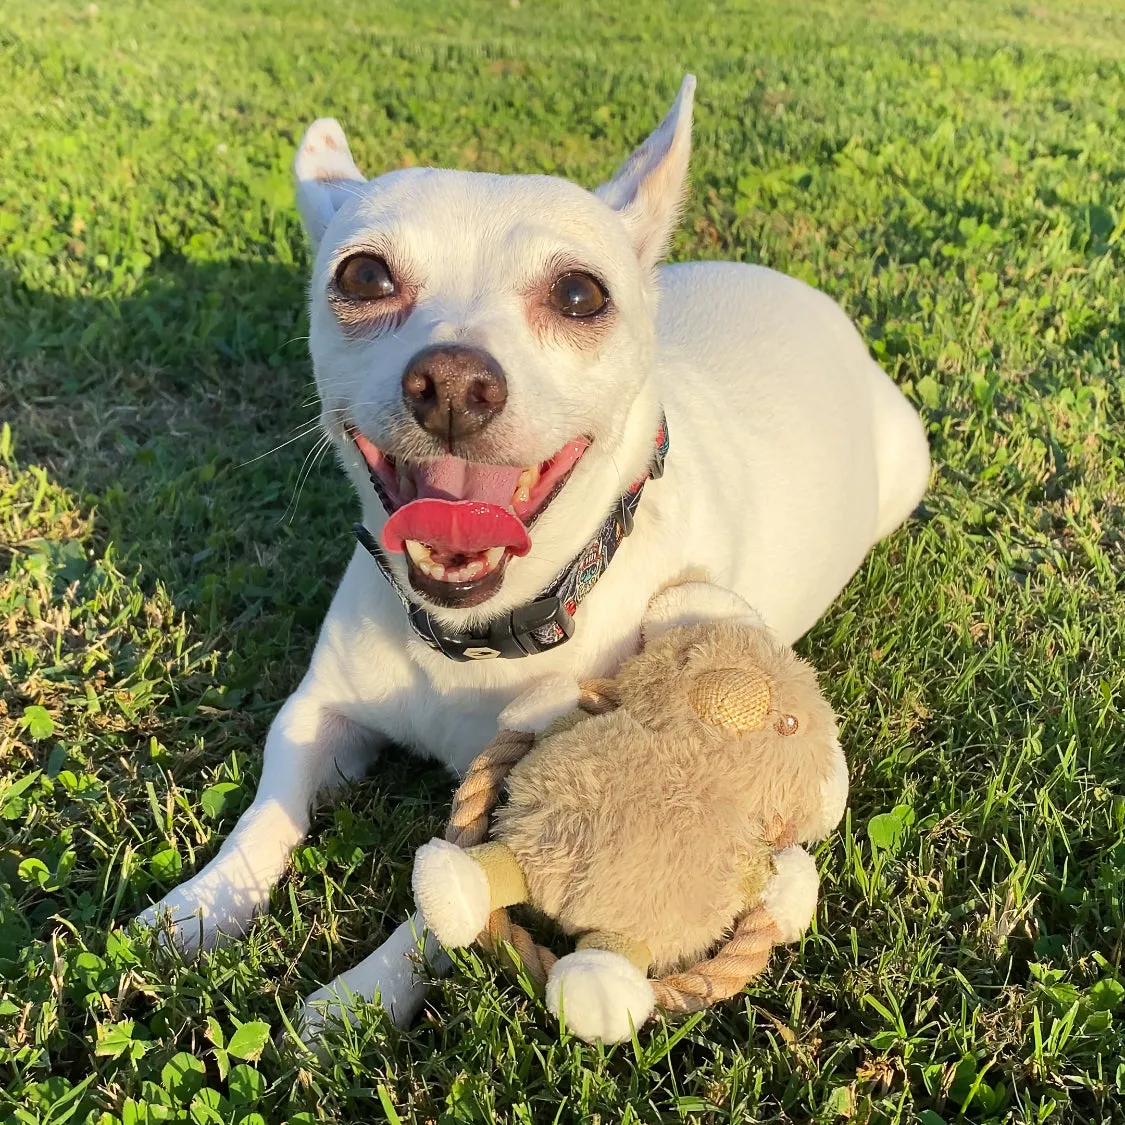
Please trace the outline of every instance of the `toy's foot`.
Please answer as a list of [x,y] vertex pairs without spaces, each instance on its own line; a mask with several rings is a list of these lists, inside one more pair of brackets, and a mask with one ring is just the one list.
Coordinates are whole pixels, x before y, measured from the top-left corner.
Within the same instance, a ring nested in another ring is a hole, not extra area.
[[412,880],[415,903],[427,927],[442,945],[449,947],[469,946],[487,926],[490,910],[490,890],[487,876],[481,866],[461,848],[449,842],[436,838],[419,848],[415,858]]
[[814,860],[804,848],[797,844],[776,852],[773,858],[776,872],[767,883],[762,895],[762,905],[775,923],[783,942],[795,942],[808,926],[815,912],[819,885],[819,879]]
[[623,955],[603,949],[590,948],[579,950],[560,959],[551,970],[547,980],[546,997],[549,1010],[563,1021],[572,1034],[588,1042],[618,1043],[629,1039],[633,1029],[639,1029],[654,1012],[655,998],[647,977]]

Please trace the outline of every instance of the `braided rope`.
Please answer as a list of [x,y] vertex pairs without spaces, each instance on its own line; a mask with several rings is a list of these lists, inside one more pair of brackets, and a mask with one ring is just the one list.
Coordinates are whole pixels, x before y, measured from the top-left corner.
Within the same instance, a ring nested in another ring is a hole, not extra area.
[[501,788],[509,771],[530,749],[534,741],[534,735],[530,733],[502,730],[471,764],[454,796],[450,820],[445,833],[446,840],[464,849],[483,842],[487,837],[491,812],[499,799]]
[[[763,907],[753,907],[739,919],[732,934],[710,958],[704,959],[684,971],[651,981],[657,1007],[670,1012],[685,1013],[698,1011],[735,995],[766,967],[772,947],[781,941],[777,928]],[[530,733],[502,730],[471,764],[455,795],[445,839],[461,847],[472,847],[488,837],[491,814],[499,800],[503,784],[511,768],[531,749],[535,737]],[[545,989],[548,974],[558,958],[550,950],[536,942],[527,929],[512,921],[506,909],[492,911],[487,928],[477,939],[482,948],[499,955],[508,971],[524,971],[538,990]],[[599,715],[615,705],[598,682],[582,685],[578,706],[589,713]]]

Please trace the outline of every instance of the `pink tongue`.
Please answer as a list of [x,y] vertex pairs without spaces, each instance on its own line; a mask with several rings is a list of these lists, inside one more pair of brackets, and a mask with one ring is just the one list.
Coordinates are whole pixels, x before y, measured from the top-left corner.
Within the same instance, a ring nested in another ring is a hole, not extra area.
[[466,461],[455,457],[448,456],[439,460],[420,463],[414,470],[419,499],[433,498],[457,501],[479,501],[506,509],[509,505],[522,470],[518,467],[481,464]]
[[383,543],[390,552],[404,551],[406,539],[418,541],[442,553],[461,554],[474,554],[502,545],[521,557],[530,550],[531,540],[523,524],[511,511],[494,504],[472,500],[454,501],[428,498],[413,501],[396,510],[388,519],[383,530]]
[[531,547],[526,527],[508,508],[522,469],[518,467],[489,465],[469,462],[452,456],[422,463],[413,470],[419,497],[395,511],[384,526],[383,543],[392,552],[402,551],[406,539],[417,540],[441,553],[473,554],[501,545],[523,556]]

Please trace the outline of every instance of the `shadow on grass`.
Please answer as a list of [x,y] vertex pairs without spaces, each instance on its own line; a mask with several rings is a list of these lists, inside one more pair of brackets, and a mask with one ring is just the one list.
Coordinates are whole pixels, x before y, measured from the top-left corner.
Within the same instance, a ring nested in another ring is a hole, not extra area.
[[125,563],[140,570],[149,589],[158,579],[177,603],[202,615],[205,629],[230,629],[281,607],[305,630],[316,627],[350,550],[351,492],[323,455],[297,495],[303,460],[315,447],[316,402],[306,350],[301,279],[296,271],[260,261],[198,264],[174,257],[159,262],[126,299],[83,297],[69,299],[31,289],[9,274],[0,274],[0,416],[12,424],[18,462],[39,464],[84,506],[95,510],[94,539],[100,549],[111,542]]
[[[50,646],[33,637],[37,658],[12,673],[15,715],[34,702],[50,707],[70,748],[67,769],[98,776],[127,824],[92,846],[84,841],[69,892],[31,894],[23,909],[36,930],[59,911],[93,931],[122,920],[202,866],[250,799],[270,718],[304,672],[320,624],[353,546],[354,495],[328,452],[315,458],[317,408],[307,353],[302,276],[294,269],[259,261],[197,264],[174,256],[156,262],[126,299],[59,296],[32,289],[9,273],[0,273],[0,418],[12,426],[16,465],[41,465],[49,481],[66,489],[82,518],[73,528],[59,524],[42,539],[10,545],[11,554],[43,556],[49,599],[70,602],[71,616],[102,617],[95,627],[67,625],[65,640],[73,655],[49,675]],[[330,874],[350,839],[378,839],[352,877],[350,893],[366,901],[361,884],[382,900],[412,854],[411,826],[432,830],[452,790],[447,773],[394,752],[344,800],[368,828],[327,813],[320,818],[296,897],[315,910],[323,896],[323,862]],[[146,858],[173,837],[144,792],[151,783],[162,804],[186,798],[195,816],[207,785],[230,780],[233,772],[244,778],[200,834],[185,811],[177,811],[175,837],[184,866],[141,862],[116,902],[88,902],[116,846],[125,839]],[[99,699],[101,715],[76,717],[68,702],[89,685]],[[59,823],[88,824],[88,809],[59,793]],[[107,557],[125,581],[116,601],[106,592],[101,563]],[[377,943],[378,926],[352,909],[347,928]],[[51,743],[44,743],[26,765],[46,769]],[[384,855],[399,847],[393,879]],[[81,661],[90,650],[103,650],[87,669]]]

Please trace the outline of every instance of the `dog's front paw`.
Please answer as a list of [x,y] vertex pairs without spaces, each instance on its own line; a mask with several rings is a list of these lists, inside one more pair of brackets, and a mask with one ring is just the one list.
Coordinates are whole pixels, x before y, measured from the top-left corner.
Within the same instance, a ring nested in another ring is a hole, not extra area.
[[334,1023],[355,1023],[355,1006],[360,1002],[380,1004],[393,1024],[401,1028],[409,1027],[416,1018],[425,1000],[426,987],[418,972],[418,958],[423,956],[434,973],[448,973],[449,961],[430,936],[422,941],[422,919],[415,917],[403,922],[380,947],[363,961],[313,993],[306,999],[298,1016],[297,1027],[304,1042],[315,1049],[324,1030]]
[[229,878],[221,866],[210,865],[194,878],[183,884],[136,917],[136,923],[146,927],[159,929],[162,936],[189,957],[212,948],[223,938],[236,938],[245,933],[254,916],[268,905],[269,889],[249,887]]
[[486,873],[477,861],[461,848],[447,841],[435,838],[420,848],[416,854],[412,880],[415,903],[427,927],[442,945],[456,948],[470,945],[487,925],[490,911],[490,890]]
[[318,1053],[323,1050],[321,1038],[325,1029],[335,1025],[354,1024],[356,1020],[353,1004],[355,999],[338,979],[330,984],[319,988],[305,999],[295,1022],[295,1026],[304,1044]]
[[564,1022],[570,1033],[588,1042],[618,1043],[630,1039],[633,1030],[641,1027],[652,1015],[655,1005],[653,990],[646,976],[622,954],[603,949],[589,948],[579,950],[558,960],[549,973],[546,989],[546,999],[549,1010]]

